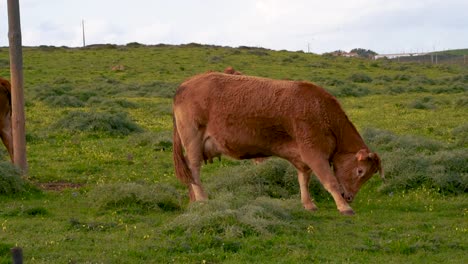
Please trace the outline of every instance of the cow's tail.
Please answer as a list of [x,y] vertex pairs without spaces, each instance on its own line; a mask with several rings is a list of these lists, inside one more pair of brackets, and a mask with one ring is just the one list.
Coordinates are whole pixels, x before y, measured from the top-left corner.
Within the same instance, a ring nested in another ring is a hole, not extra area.
[[183,153],[183,149],[182,144],[179,133],[177,128],[175,116],[173,116],[173,157],[176,177],[183,183],[188,186],[189,190],[189,196],[191,201],[195,200],[193,189],[191,184],[193,181],[192,174],[187,162],[186,158]]

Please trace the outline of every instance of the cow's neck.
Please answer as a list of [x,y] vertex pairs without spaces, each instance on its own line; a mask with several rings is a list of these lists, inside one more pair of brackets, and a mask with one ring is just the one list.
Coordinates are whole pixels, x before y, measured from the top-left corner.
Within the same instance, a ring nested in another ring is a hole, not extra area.
[[337,146],[335,154],[337,155],[356,154],[359,150],[364,149],[368,149],[362,138],[353,124],[349,121],[346,116],[346,120],[340,124],[337,135]]

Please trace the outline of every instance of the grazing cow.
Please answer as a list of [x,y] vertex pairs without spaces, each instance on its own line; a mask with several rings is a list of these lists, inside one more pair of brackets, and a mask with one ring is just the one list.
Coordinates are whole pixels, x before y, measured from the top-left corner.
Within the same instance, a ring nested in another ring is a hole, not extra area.
[[13,146],[11,124],[11,86],[9,81],[0,77],[0,136],[9,153],[11,159],[13,162]]
[[173,106],[174,120],[173,129],[173,154],[176,176],[189,187],[190,199],[196,201],[208,199],[200,180],[200,172],[201,162],[224,155],[237,159],[248,159],[275,156],[286,159],[297,169],[302,203],[305,209],[313,211],[317,209],[310,197],[308,188],[310,173],[313,171],[327,191],[332,195],[339,211],[347,216],[355,213],[349,205],[362,185],[377,171],[383,176],[380,159],[376,153],[370,151],[354,126],[349,120],[336,99],[322,88],[307,82],[277,80],[241,75],[235,75],[211,72],[192,77],[180,85],[174,97]]
[[230,66],[228,67],[224,70],[224,73],[229,74],[238,75],[242,75],[242,73],[235,70],[233,67]]

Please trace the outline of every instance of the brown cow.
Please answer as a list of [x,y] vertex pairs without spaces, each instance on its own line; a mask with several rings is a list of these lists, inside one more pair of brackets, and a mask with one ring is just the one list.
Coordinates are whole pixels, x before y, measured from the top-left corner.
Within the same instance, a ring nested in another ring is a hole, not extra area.
[[[298,178],[300,186],[302,204],[308,210],[315,211],[317,207],[310,198],[308,187],[310,174],[313,171],[325,188],[333,197],[339,211],[347,216],[355,213],[348,203],[352,201],[362,184],[378,171],[383,178],[380,159],[377,154],[370,151],[354,126],[349,120],[336,99],[322,88],[311,83],[277,80],[241,75],[234,75],[212,72],[192,77],[180,85],[174,98],[173,107],[174,117],[173,154],[176,176],[188,186],[191,199],[196,201],[208,199],[200,180],[200,172],[201,162],[223,154],[238,159],[246,159],[276,156],[286,159],[298,170]],[[185,148],[186,157],[182,154]]]
[[13,144],[12,140],[11,119],[11,86],[9,81],[0,77],[0,136],[9,153],[11,159],[13,162]]

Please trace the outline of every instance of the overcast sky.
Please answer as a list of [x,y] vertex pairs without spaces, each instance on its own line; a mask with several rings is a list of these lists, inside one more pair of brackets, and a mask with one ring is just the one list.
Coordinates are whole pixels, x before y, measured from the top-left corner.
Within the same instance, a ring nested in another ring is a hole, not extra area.
[[[82,45],[81,20],[85,21],[86,44],[110,43],[121,44],[136,42],[147,44],[180,44],[193,42],[235,47],[242,46],[253,46],[279,50],[285,49],[293,51],[300,50],[322,53],[340,49],[348,51],[353,48],[370,49],[380,53],[410,52],[468,48],[468,0],[318,0],[145,0],[20,0],[23,45],[28,46],[48,45],[77,47]],[[0,1],[0,46],[8,46],[7,1]]]

